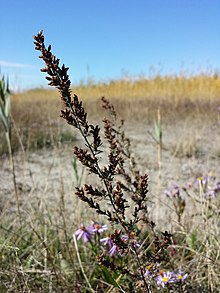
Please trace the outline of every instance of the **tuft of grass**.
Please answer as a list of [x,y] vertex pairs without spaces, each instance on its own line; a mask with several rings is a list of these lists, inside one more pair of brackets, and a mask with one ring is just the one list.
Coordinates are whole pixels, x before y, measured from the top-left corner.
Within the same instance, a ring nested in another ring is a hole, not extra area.
[[198,157],[201,153],[198,143],[195,138],[196,137],[191,136],[187,136],[187,137],[180,139],[177,141],[175,146],[173,146],[173,148],[172,152],[173,156],[181,158],[187,158]]

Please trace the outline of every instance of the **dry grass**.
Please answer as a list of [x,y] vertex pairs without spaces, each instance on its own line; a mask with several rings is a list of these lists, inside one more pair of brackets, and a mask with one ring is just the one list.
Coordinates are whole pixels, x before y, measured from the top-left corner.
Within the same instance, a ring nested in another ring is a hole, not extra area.
[[[73,87],[73,92],[77,94],[85,103],[88,103],[88,112],[99,118],[99,108],[97,108],[97,100],[104,96],[114,102],[114,103],[125,119],[131,118],[135,120],[148,119],[152,118],[152,113],[154,114],[156,108],[160,107],[163,113],[161,114],[171,114],[175,109],[177,117],[179,113],[183,114],[191,112],[195,114],[213,113],[214,107],[219,104],[220,92],[220,79],[215,75],[206,75],[201,74],[194,77],[160,76],[148,80],[142,79],[135,81],[118,80],[107,84],[92,84],[85,86]],[[48,90],[37,89],[13,96],[13,102],[15,115],[23,114],[24,108],[28,115],[34,119],[41,117],[44,118],[46,113],[48,119],[56,119],[60,108],[60,102],[56,91]]]
[[[100,281],[103,277],[102,273],[95,262],[91,263],[87,259],[94,259],[94,253],[84,246],[75,247],[71,236],[78,224],[95,218],[94,214],[88,214],[88,210],[72,196],[73,188],[78,182],[71,177],[73,171],[70,167],[70,153],[64,155],[64,149],[52,150],[46,154],[39,153],[35,156],[34,151],[28,158],[28,162],[16,156],[16,168],[22,211],[22,224],[19,224],[13,210],[12,195],[5,192],[6,188],[1,190],[7,200],[1,202],[0,230],[1,274],[3,282],[0,286],[0,291],[21,292],[62,292],[64,287],[67,292],[88,292],[76,253],[79,248],[83,265],[92,286],[103,286],[103,292],[111,290],[111,286],[105,287]],[[216,127],[220,94],[220,79],[214,74],[201,74],[194,77],[159,76],[150,80],[140,79],[136,81],[126,80],[117,81],[106,84],[93,84],[73,88],[73,92],[83,100],[90,119],[100,121],[104,116],[100,103],[100,97],[105,96],[111,100],[120,116],[133,128],[133,136],[137,134],[138,127],[144,128],[149,122],[149,128],[156,117],[157,109],[160,108],[163,126],[169,125],[169,132],[162,134],[165,145],[163,152],[162,183],[171,184],[166,176],[173,170],[176,176],[182,178],[183,168],[178,172],[174,165],[180,163],[189,169],[197,155],[200,156],[200,139],[212,122]],[[197,192],[187,202],[181,223],[177,221],[171,201],[162,200],[162,188],[156,192],[156,185],[151,174],[150,189],[153,203],[157,195],[161,204],[159,212],[162,218],[160,222],[162,228],[168,229],[173,233],[177,252],[173,259],[173,264],[189,272],[188,285],[193,285],[189,292],[217,292],[220,277],[219,256],[219,211],[219,198],[212,202],[201,202],[195,200],[201,199],[201,194]],[[15,150],[19,149],[20,142],[24,145],[26,152],[41,147],[59,145],[75,136],[59,117],[61,104],[56,91],[37,89],[12,96],[12,113],[14,121],[13,136]],[[156,144],[150,144],[153,149],[148,155],[149,146],[136,138],[132,144],[135,150],[134,154],[137,158],[141,168],[157,175],[157,157]],[[213,217],[209,216],[210,208],[207,204],[212,204],[214,209]],[[173,134],[171,145],[167,143],[166,137]],[[219,161],[219,146],[214,151]],[[150,158],[141,158],[140,150]],[[6,184],[10,174],[1,181]],[[203,171],[200,164],[195,171]],[[135,147],[142,142],[143,149]],[[1,143],[2,153],[6,148]],[[32,171],[28,174],[28,163]],[[142,131],[147,138],[147,130]],[[81,175],[81,169],[77,168],[76,169]],[[84,175],[83,181],[89,179]],[[1,131],[0,140],[4,136]],[[198,134],[197,129],[203,131]],[[35,179],[31,182],[31,175]],[[69,149],[73,148],[70,142]],[[37,176],[42,172],[43,176]]]
[[191,114],[195,115],[200,114],[204,115],[206,113],[209,115],[219,103],[220,91],[220,79],[215,75],[200,74],[200,75],[190,77],[182,76],[158,76],[152,79],[140,79],[136,81],[129,80],[129,81],[124,80],[112,82],[108,84],[101,84],[82,87],[77,87],[73,89],[79,96],[89,102],[89,110],[93,113],[97,113],[96,103],[94,106],[94,101],[102,95],[113,101],[122,117],[136,121],[151,120],[155,115],[155,110],[160,106],[163,116],[179,119],[179,115]]
[[[113,102],[117,111],[122,119],[131,122],[146,123],[152,122],[155,118],[157,109],[160,108],[161,114],[163,118],[163,122],[170,121],[174,122],[187,117],[211,121],[218,114],[217,107],[219,106],[220,90],[220,80],[216,74],[200,74],[192,77],[180,76],[157,76],[151,79],[145,79],[141,78],[135,81],[129,80],[123,80],[113,81],[106,84],[102,83],[96,84],[81,85],[72,89],[83,101],[90,117],[94,120],[99,120],[103,117],[100,102],[101,96],[105,96]],[[58,145],[70,141],[73,136],[68,127],[57,119],[60,114],[61,105],[57,91],[41,89],[35,89],[23,93],[12,95],[12,114],[14,122],[13,139],[14,150],[19,150],[22,142],[26,150]],[[2,142],[0,153],[6,152],[6,145]],[[3,132],[1,132],[0,137],[3,141]]]

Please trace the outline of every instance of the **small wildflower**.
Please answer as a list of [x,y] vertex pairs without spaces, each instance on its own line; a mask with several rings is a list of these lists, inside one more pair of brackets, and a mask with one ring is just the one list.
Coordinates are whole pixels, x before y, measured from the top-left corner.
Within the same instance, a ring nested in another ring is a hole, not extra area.
[[213,189],[208,186],[207,190],[204,195],[206,199],[211,199],[216,197],[216,193],[215,189]]
[[119,255],[121,255],[119,251],[118,250],[117,245],[115,245],[110,237],[108,235],[108,237],[101,239],[100,238],[100,242],[104,245],[108,245],[109,249],[109,253],[111,257],[116,253]]
[[146,277],[151,278],[153,275],[151,271],[152,270],[146,269],[144,275]]
[[209,182],[209,176],[205,176],[207,175],[200,177],[199,179],[201,182],[201,186],[202,184],[203,189],[207,189],[206,188]]
[[145,271],[144,276],[150,278],[154,277],[152,276],[155,275],[157,273],[158,273],[159,268],[159,264],[157,263],[151,263],[147,265]]
[[109,252],[109,253],[111,257],[115,254],[115,253],[119,255],[120,254],[118,250],[116,245],[114,243]]
[[129,240],[129,236],[127,235],[122,235],[121,239],[126,242]]
[[179,198],[180,196],[180,188],[179,186],[174,184],[173,187],[168,190],[165,190],[164,193],[167,197],[172,198]]
[[139,240],[135,239],[136,233],[132,233],[134,232],[130,233],[130,237],[126,234],[127,235],[122,235],[121,239],[126,243],[130,240],[130,244],[131,243],[133,247],[138,248],[142,245],[137,241]]
[[100,239],[100,241],[103,245],[107,245],[111,248],[113,245],[113,243],[110,237],[108,235],[106,238]]
[[160,271],[160,273],[156,278],[156,282],[159,287],[162,286],[164,289],[165,285],[166,285],[170,283],[174,283],[175,281],[175,274],[172,272],[166,271],[168,272]]
[[214,177],[212,173],[208,174],[210,175],[206,175],[199,177],[197,181],[200,185],[204,194],[204,197],[208,199],[210,199],[215,198],[220,191],[220,185],[219,181],[216,180],[215,175]]
[[214,198],[216,197],[219,192],[220,194],[220,183],[218,182],[216,183],[215,183],[213,187],[208,186],[206,194],[205,193],[206,198]]
[[88,229],[82,224],[81,224],[79,229],[77,229],[75,233],[74,233],[77,238],[78,241],[82,236],[84,243],[86,243],[91,240],[92,236]]
[[102,225],[98,223],[93,223],[91,227],[90,228],[91,231],[96,233],[99,234],[103,232],[108,229],[107,226],[108,225]]
[[185,275],[182,271],[178,271],[180,272],[176,273],[176,279],[177,281],[181,281],[181,282],[185,281],[186,277],[187,279],[188,274],[186,272]]

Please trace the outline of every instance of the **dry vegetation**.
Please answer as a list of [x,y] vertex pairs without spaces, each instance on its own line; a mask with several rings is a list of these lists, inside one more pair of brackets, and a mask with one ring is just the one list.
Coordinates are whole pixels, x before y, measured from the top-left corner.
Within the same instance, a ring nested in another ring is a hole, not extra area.
[[[210,73],[193,76],[157,76],[151,79],[125,80],[113,81],[106,84],[90,84],[73,88],[84,104],[90,120],[100,123],[105,114],[100,104],[100,98],[105,95],[114,105],[118,116],[125,120],[125,128],[131,139],[131,145],[134,149],[133,154],[141,171],[148,171],[150,179],[150,214],[156,222],[158,229],[166,229],[174,235],[174,253],[170,261],[164,264],[164,269],[173,269],[177,267],[189,273],[186,287],[183,286],[179,292],[218,292],[220,280],[219,239],[219,194],[213,201],[204,199],[205,190],[184,186],[213,170],[217,172],[215,180],[220,177],[219,170],[220,149],[219,145],[220,99],[220,79],[218,74]],[[89,247],[78,244],[72,240],[72,235],[79,224],[93,219],[102,222],[93,212],[89,212],[74,196],[74,186],[81,186],[82,182],[95,182],[93,177],[87,175],[74,160],[71,166],[72,147],[75,143],[82,144],[77,133],[59,119],[61,103],[55,90],[35,89],[22,93],[12,95],[12,146],[15,153],[15,162],[22,215],[19,223],[15,210],[15,204],[13,196],[13,189],[10,182],[11,175],[6,157],[7,149],[2,128],[0,133],[2,157],[0,179],[1,209],[0,228],[1,234],[0,241],[1,261],[0,277],[1,281],[0,292],[97,292],[123,292],[122,287],[126,288],[126,278],[115,273],[112,278],[123,286],[113,290],[114,282],[94,261],[96,252]],[[161,146],[156,142],[153,126],[159,109],[162,120],[163,137]],[[173,182],[178,182],[180,197],[165,197],[163,193],[164,189],[170,187]],[[69,151],[63,146],[66,141]],[[150,240],[150,235],[146,234],[146,239]],[[47,149],[40,152],[39,148]]]
[[[159,76],[149,79],[145,79],[141,78],[135,81],[129,80],[121,80],[109,82],[108,84],[90,84],[73,88],[73,92],[77,93],[82,99],[91,118],[95,120],[102,119],[102,110],[100,106],[100,98],[104,96],[111,100],[115,106],[117,113],[126,121],[138,123],[151,123],[155,118],[156,112],[159,107],[164,121],[168,121],[173,123],[186,118],[191,118],[212,120],[218,112],[220,93],[220,80],[217,73],[209,74],[211,73],[188,77],[184,76]],[[57,119],[61,105],[56,91],[41,89],[35,89],[22,93],[12,95],[12,117],[14,122],[13,141],[14,150],[18,150],[22,143],[26,150],[46,147],[57,146],[65,142],[70,142],[73,138],[72,134],[66,126]],[[6,145],[3,141],[1,145],[0,154],[7,151]],[[4,141],[4,135],[1,130],[0,135],[1,140]]]

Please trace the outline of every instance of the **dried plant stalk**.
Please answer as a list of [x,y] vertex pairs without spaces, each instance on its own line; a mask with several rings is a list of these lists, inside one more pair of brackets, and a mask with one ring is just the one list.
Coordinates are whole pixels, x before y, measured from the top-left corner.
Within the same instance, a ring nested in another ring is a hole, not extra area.
[[[47,73],[46,79],[49,81],[49,85],[55,87],[59,90],[61,99],[63,102],[63,108],[61,112],[61,117],[65,119],[68,124],[78,129],[85,143],[85,149],[74,146],[74,153],[77,159],[87,168],[89,172],[94,174],[99,178],[102,188],[86,184],[82,187],[76,187],[76,194],[80,200],[84,201],[91,208],[95,210],[99,214],[105,216],[110,223],[119,225],[119,229],[115,229],[114,233],[109,236],[120,252],[125,253],[132,252],[133,257],[136,261],[136,266],[146,292],[150,292],[149,287],[144,276],[145,269],[146,257],[141,258],[138,252],[135,238],[138,223],[142,222],[148,225],[149,229],[153,232],[154,223],[149,220],[148,211],[148,174],[141,175],[137,169],[134,159],[131,155],[130,148],[130,141],[126,138],[122,129],[123,121],[118,125],[117,115],[113,105],[103,97],[102,99],[103,107],[110,113],[110,118],[103,119],[104,127],[104,136],[108,143],[109,148],[107,165],[101,167],[100,162],[101,149],[103,142],[100,135],[100,127],[89,123],[87,119],[87,113],[82,103],[75,94],[71,94],[70,82],[68,74],[68,68],[63,65],[59,67],[59,60],[51,52],[51,46],[45,47],[43,33],[41,30],[34,38],[35,49],[41,52],[40,58],[42,58],[46,66],[41,71]],[[166,233],[162,236],[162,240],[156,237],[154,243],[155,249],[154,261],[160,258],[160,255],[171,241],[171,235]],[[102,255],[97,258],[99,262],[110,269],[114,268],[120,271],[123,275],[128,275],[132,278],[138,278],[125,266],[115,266]],[[123,241],[120,234],[125,232],[128,238],[127,241]],[[108,210],[102,203],[104,202],[108,203]]]

